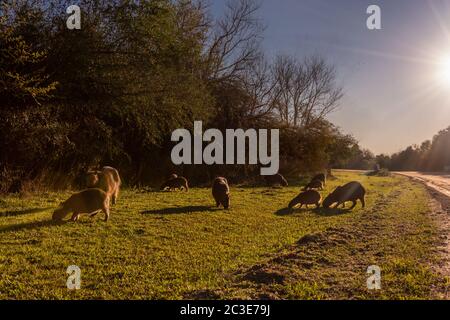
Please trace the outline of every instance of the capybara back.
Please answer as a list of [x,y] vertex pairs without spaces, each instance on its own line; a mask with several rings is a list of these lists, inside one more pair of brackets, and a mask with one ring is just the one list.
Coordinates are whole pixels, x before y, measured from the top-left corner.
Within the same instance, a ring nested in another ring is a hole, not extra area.
[[217,208],[221,205],[226,209],[228,209],[230,204],[230,191],[228,183],[226,179],[222,177],[218,177],[214,180],[212,188],[212,194],[216,202]]
[[323,207],[328,208],[335,203],[337,203],[336,207],[348,201],[352,201],[352,205],[351,210],[356,206],[357,200],[360,200],[363,208],[365,207],[365,195],[366,191],[364,187],[360,183],[356,181],[352,181],[342,186],[337,187],[334,191],[327,196],[323,202]]
[[302,192],[297,196],[291,200],[288,206],[289,210],[294,208],[300,204],[300,208],[304,205],[308,206],[309,205],[316,205],[316,208],[320,206],[321,197],[320,193],[314,190],[310,190]]
[[102,190],[98,188],[90,188],[74,194],[61,204],[59,208],[54,211],[52,218],[55,220],[61,220],[70,213],[73,213],[72,220],[77,220],[80,214],[89,214],[94,213],[101,210],[105,213],[105,221],[107,221],[109,217],[109,197],[107,193]]

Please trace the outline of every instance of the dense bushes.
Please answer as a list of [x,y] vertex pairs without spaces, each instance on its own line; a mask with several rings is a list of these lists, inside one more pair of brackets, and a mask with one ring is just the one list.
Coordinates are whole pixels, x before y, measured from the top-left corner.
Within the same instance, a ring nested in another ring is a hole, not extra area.
[[197,182],[207,181],[218,172],[238,179],[256,175],[259,170],[256,166],[186,166],[174,167],[170,160],[170,133],[177,128],[192,128],[194,120],[202,120],[206,127],[225,128],[281,128],[281,170],[293,174],[309,171],[317,171],[347,158],[356,144],[352,137],[343,135],[324,117],[337,107],[342,92],[335,84],[334,68],[318,57],[298,61],[293,57],[279,56],[272,64],[267,61],[259,48],[263,28],[255,13],[258,8],[251,0],[231,1],[223,18],[211,21],[207,6],[201,1],[177,1],[161,0],[139,1],[79,1],[82,12],[82,30],[67,30],[66,25],[68,0],[49,5],[48,1],[8,0],[0,3],[0,155],[1,191],[15,191],[41,183],[50,187],[65,187],[77,184],[80,174],[89,167],[107,164],[120,168],[126,184],[156,184],[171,171],[182,173]]

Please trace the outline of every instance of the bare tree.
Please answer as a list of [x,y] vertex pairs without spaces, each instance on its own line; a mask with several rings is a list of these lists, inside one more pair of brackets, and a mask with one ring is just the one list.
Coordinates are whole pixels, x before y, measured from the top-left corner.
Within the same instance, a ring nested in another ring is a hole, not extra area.
[[216,22],[212,28],[212,33],[206,54],[206,58],[208,66],[208,76],[213,79],[228,79],[238,76],[242,72],[261,55],[259,47],[262,32],[264,28],[259,20],[255,15],[260,6],[256,1],[250,0],[238,0],[227,2],[224,16]]
[[280,55],[276,58],[272,68],[273,78],[276,84],[277,99],[275,103],[275,109],[281,121],[295,126],[304,127],[308,127],[313,125],[339,106],[339,101],[342,97],[342,89],[336,85],[336,79],[334,67],[327,64],[324,59],[316,57],[307,58],[301,63],[293,57],[284,55]]

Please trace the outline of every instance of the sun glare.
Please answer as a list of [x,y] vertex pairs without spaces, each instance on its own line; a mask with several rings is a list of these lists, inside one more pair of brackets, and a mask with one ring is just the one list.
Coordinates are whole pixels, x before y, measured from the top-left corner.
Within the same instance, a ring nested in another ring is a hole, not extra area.
[[443,85],[450,88],[450,55],[444,57],[438,62],[437,67],[438,68],[437,73],[438,81]]

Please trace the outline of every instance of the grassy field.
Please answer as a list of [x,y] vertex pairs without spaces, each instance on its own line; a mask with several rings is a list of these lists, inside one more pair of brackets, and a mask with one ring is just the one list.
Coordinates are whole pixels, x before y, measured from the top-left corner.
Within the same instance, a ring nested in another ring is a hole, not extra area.
[[[212,209],[213,201],[209,189],[194,188],[187,192],[144,192],[133,190],[123,190],[107,224],[102,221],[103,214],[93,218],[83,217],[76,223],[55,224],[51,220],[51,211],[70,194],[48,193],[26,197],[8,196],[0,197],[0,299],[28,298],[63,299],[164,299],[199,298],[348,299],[410,299],[435,298],[435,291],[444,290],[446,280],[433,271],[432,265],[439,263],[439,258],[433,249],[438,237],[437,228],[428,214],[428,195],[423,187],[402,177],[368,177],[359,173],[339,172],[336,180],[328,182],[324,195],[336,186],[350,180],[360,180],[367,187],[366,208],[362,210],[360,204],[352,211],[297,210],[292,214],[283,209],[300,190],[297,184],[284,189],[232,187],[231,210]],[[382,271],[382,290],[371,291],[366,288],[366,270],[369,265],[379,265]],[[81,290],[69,291],[66,287],[67,267],[74,264],[82,268]]]

